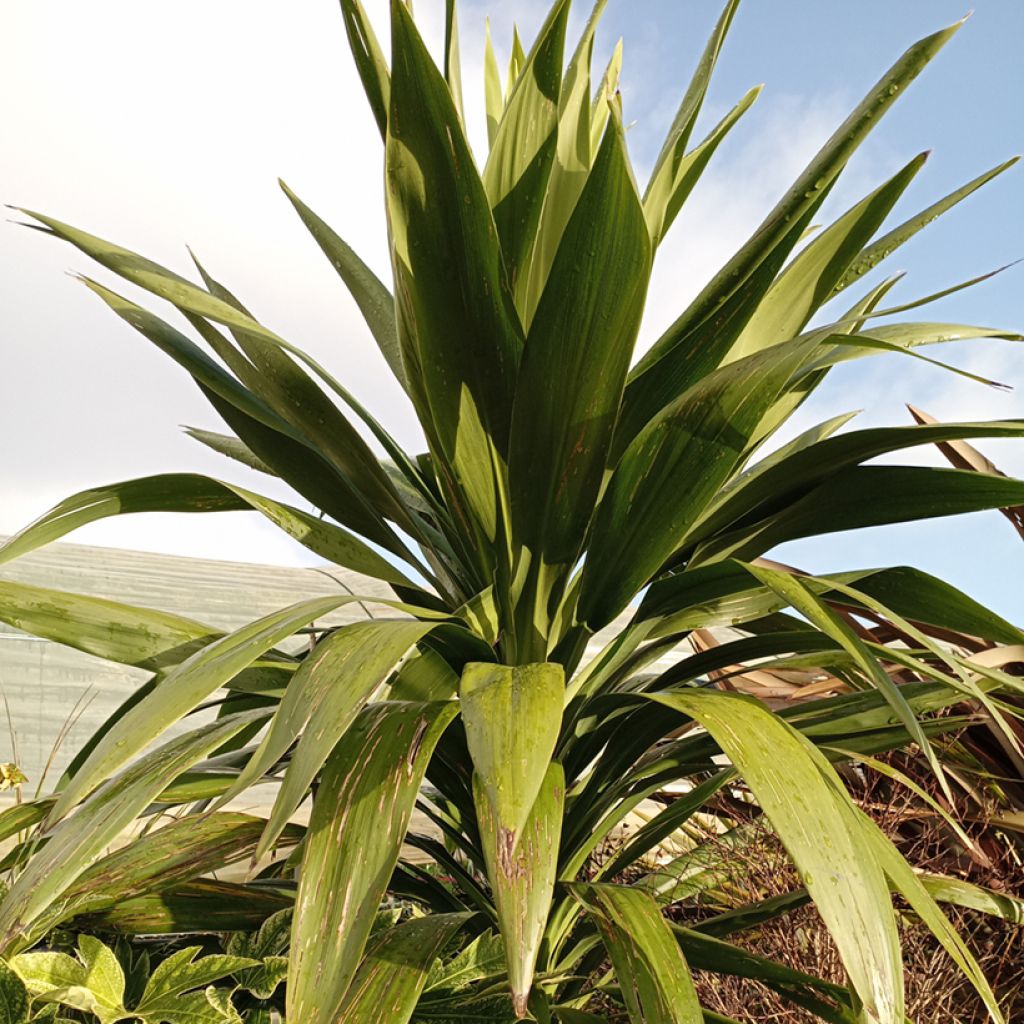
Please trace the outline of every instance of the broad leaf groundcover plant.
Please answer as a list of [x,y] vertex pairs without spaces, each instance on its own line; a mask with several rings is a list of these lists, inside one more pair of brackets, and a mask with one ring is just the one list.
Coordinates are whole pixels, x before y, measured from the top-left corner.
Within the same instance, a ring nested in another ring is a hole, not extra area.
[[[998,328],[901,319],[937,296],[891,299],[896,277],[858,292],[858,283],[906,240],[1014,162],[993,168],[894,227],[888,215],[926,160],[920,154],[825,227],[811,228],[855,150],[960,24],[912,44],[847,117],[751,237],[639,360],[633,351],[656,252],[719,145],[757,98],[753,89],[702,139],[693,130],[739,0],[725,4],[647,183],[638,187],[628,153],[618,86],[620,48],[603,75],[591,68],[599,0],[579,40],[566,40],[569,0],[556,0],[528,53],[517,38],[506,76],[487,41],[485,86],[489,151],[481,168],[466,142],[455,4],[448,0],[443,56],[431,58],[406,3],[391,3],[390,40],[376,34],[358,0],[341,0],[347,38],[382,139],[393,282],[386,284],[286,185],[285,194],[350,291],[421,424],[427,450],[408,454],[328,370],[262,323],[200,263],[190,278],[35,210],[31,222],[183,314],[189,334],[92,277],[81,279],[103,303],[188,372],[231,432],[193,431],[198,441],[295,489],[293,506],[224,480],[174,473],[103,486],[69,498],[0,547],[7,562],[105,516],[151,511],[256,511],[327,561],[390,584],[392,615],[322,632],[303,654],[286,642],[356,595],[304,600],[225,636],[200,621],[0,580],[0,619],[33,633],[152,673],[73,760],[53,793],[0,813],[8,886],[0,907],[1,1020],[287,1021],[291,1024],[517,1020],[683,1024],[726,1019],[701,1009],[693,971],[753,977],[823,1021],[903,1024],[905,1002],[894,896],[931,929],[998,1021],[997,998],[938,904],[957,901],[1007,916],[1020,909],[968,884],[917,873],[849,796],[841,774],[860,759],[912,746],[947,791],[941,742],[979,708],[1015,746],[1013,653],[1022,630],[936,578],[904,565],[812,577],[763,558],[785,540],[1024,503],[1024,482],[989,473],[872,461],[921,444],[1024,435],[1024,422],[930,423],[857,430],[840,414],[778,448],[771,439],[834,368],[880,352],[925,359],[918,347],[962,337],[1022,339]],[[810,900],[830,932],[848,980],[841,986],[748,952],[743,936]],[[722,796],[767,818],[803,882],[784,898],[732,903],[722,850],[750,842],[751,829]],[[810,680],[809,693],[779,711],[717,682],[751,669]],[[255,783],[277,787],[268,819],[226,809]],[[651,796],[661,808],[623,838],[622,823]],[[139,968],[138,936],[163,936],[150,962]],[[696,631],[729,627],[715,647],[688,645]],[[409,831],[415,807],[433,827],[430,836]],[[56,950],[54,935],[79,933],[77,950]],[[404,843],[431,863],[405,860]],[[237,933],[222,951],[211,935]],[[311,803],[308,826],[291,820]]]

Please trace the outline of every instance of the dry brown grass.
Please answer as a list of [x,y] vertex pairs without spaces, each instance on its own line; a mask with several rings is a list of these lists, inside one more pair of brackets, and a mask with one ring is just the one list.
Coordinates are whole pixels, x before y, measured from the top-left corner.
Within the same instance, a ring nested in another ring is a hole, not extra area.
[[[986,808],[966,799],[961,807],[946,807],[961,824],[973,843],[967,850],[943,819],[906,788],[871,771],[849,771],[847,780],[854,797],[892,839],[916,868],[962,878],[1001,892],[1024,898],[1024,882],[1019,843],[986,824]],[[916,1024],[981,1024],[989,1019],[977,994],[929,932],[903,907],[899,928],[904,952],[908,1018]],[[733,865],[727,893],[715,892],[672,908],[674,918],[691,925],[733,906],[752,903],[800,888],[800,879],[765,820],[752,816],[757,838],[739,851],[721,844],[721,857]],[[752,952],[832,982],[846,983],[836,949],[813,906],[809,904],[748,932],[730,936],[729,940]],[[1024,927],[973,911],[944,908],[979,961],[1003,1007],[1007,1022],[1024,1018]],[[818,1019],[757,982],[701,972],[694,973],[703,1006],[746,1024],[807,1024]],[[885,759],[939,796],[938,791],[910,754],[895,754]],[[749,805],[725,797],[717,810],[733,821],[758,812]],[[608,1020],[617,1024],[627,1019],[611,1014]]]
[[[973,821],[961,822],[974,844],[968,851],[944,821],[904,787],[869,772],[857,773],[849,780],[856,798],[917,868],[956,876],[1019,897],[1024,896],[1024,876],[1014,843],[986,825],[977,807],[971,807]],[[899,922],[904,953],[908,1017],[917,1024],[979,1024],[990,1019],[975,991],[925,927],[907,912]],[[979,913],[947,907],[946,911],[977,958],[1002,1004],[1007,1021],[1016,1020],[1024,1009],[1024,927]],[[813,906],[807,906],[731,940],[755,953],[840,984],[845,977],[834,946]],[[704,1006],[743,1022],[804,1024],[818,1019],[756,982],[701,973],[696,981]],[[768,826],[759,824],[759,840],[739,853],[723,849],[723,855],[737,859],[736,883],[751,902],[798,888],[800,881]],[[921,781],[922,775],[907,755],[899,754],[888,759]],[[721,904],[706,909],[718,912]]]

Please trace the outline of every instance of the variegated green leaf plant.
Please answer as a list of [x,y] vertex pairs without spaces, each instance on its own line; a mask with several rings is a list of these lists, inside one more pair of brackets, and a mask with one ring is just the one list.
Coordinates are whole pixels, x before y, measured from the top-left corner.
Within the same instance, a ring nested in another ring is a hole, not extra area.
[[[32,633],[154,673],[72,762],[53,795],[0,814],[0,837],[22,839],[4,863],[12,884],[0,907],[0,953],[14,964],[57,924],[139,933],[250,929],[294,904],[285,1000],[291,1024],[452,1019],[602,1021],[594,1000],[618,999],[632,1021],[696,1024],[703,1015],[691,968],[757,978],[823,1020],[903,1024],[905,1003],[893,892],[909,901],[1000,1020],[996,997],[934,899],[1005,910],[1008,901],[916,875],[845,791],[843,763],[915,743],[948,788],[934,744],[963,720],[948,708],[981,706],[1018,742],[998,694],[1021,685],[996,655],[974,661],[972,651],[1024,645],[1023,631],[942,582],[906,566],[810,577],[764,561],[775,546],[794,538],[1024,503],[1024,482],[993,474],[871,461],[921,444],[1024,435],[1020,420],[846,430],[842,414],[773,449],[771,439],[832,370],[849,360],[967,337],[1022,340],[1001,328],[878,319],[924,306],[933,296],[886,306],[892,277],[845,301],[844,293],[928,223],[1011,165],[1003,163],[890,229],[885,223],[926,157],[917,156],[802,245],[856,148],[961,25],[915,42],[858,104],[743,246],[639,359],[635,347],[656,252],[721,142],[756,100],[753,89],[700,141],[693,133],[739,0],[726,3],[644,189],[634,179],[617,85],[621,47],[600,79],[591,73],[600,0],[571,54],[566,45],[570,0],[555,0],[529,52],[516,40],[506,81],[488,39],[485,89],[489,153],[478,164],[464,125],[455,2],[447,0],[443,60],[432,59],[406,2],[392,0],[389,44],[376,34],[359,0],[340,0],[352,53],[382,139],[392,278],[388,285],[287,186],[286,196],[351,293],[422,426],[425,451],[408,454],[326,368],[260,321],[201,265],[191,279],[42,213],[24,211],[40,227],[185,316],[191,335],[97,281],[82,279],[102,301],[190,375],[231,432],[191,431],[198,441],[295,489],[292,506],[218,479],[173,473],[101,487],[69,498],[0,548],[6,562],[104,516],[146,511],[257,511],[325,560],[392,586],[392,616],[334,630],[303,658],[280,651],[282,641],[352,596],[304,601],[229,635],[179,617],[0,579],[0,618]],[[748,842],[748,832],[713,803],[722,791],[746,793],[768,819],[804,882],[786,901],[730,906],[721,848]],[[842,987],[741,951],[743,932],[810,899],[832,934],[849,982]],[[782,710],[709,684],[750,671],[802,673],[835,685]],[[223,809],[256,783],[279,787],[269,821]],[[179,818],[109,853],[108,844],[157,807]],[[394,896],[419,909],[388,932],[373,933],[379,905]],[[169,741],[164,733],[216,697],[218,720]],[[620,826],[648,797],[661,795],[663,808],[625,841]],[[249,882],[215,880],[213,871],[251,858],[260,868]],[[685,920],[695,898],[721,902],[719,918]],[[713,817],[726,840],[700,843],[694,825]],[[730,629],[715,647],[687,642],[717,627]],[[437,872],[405,859],[411,845],[436,863]],[[416,803],[434,835],[410,832]],[[309,800],[308,827],[288,821]],[[893,624],[896,643],[866,624]]]

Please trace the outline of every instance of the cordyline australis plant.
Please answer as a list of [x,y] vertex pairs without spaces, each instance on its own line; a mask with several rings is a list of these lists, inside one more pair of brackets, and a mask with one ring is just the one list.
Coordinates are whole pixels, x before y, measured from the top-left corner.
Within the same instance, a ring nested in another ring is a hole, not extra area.
[[[600,0],[566,64],[567,0],[556,1],[528,55],[517,43],[505,88],[488,44],[485,81],[490,150],[481,172],[465,138],[454,3],[448,2],[443,66],[431,60],[405,3],[392,3],[389,62],[357,0],[342,0],[345,28],[383,143],[393,292],[291,191],[286,194],[344,281],[420,419],[428,452],[410,457],[326,370],[259,321],[201,266],[198,283],[38,212],[27,215],[113,272],[176,307],[207,347],[94,280],[84,282],[114,311],[188,371],[234,434],[196,433],[210,447],[289,483],[314,515],[230,483],[184,473],[138,479],[73,496],[5,544],[7,561],[103,516],[133,512],[256,510],[325,559],[392,585],[394,615],[333,630],[303,658],[277,649],[289,637],[355,596],[320,598],[289,607],[228,635],[168,614],[2,581],[0,617],[32,632],[153,673],[73,761],[53,795],[0,815],[0,836],[34,829],[8,862],[12,885],[0,908],[0,950],[17,973],[31,947],[58,924],[133,934],[249,928],[294,902],[285,1006],[289,1024],[426,1020],[602,1021],[617,1003],[635,1023],[702,1021],[692,969],[756,978],[825,1021],[902,1023],[904,996],[893,892],[929,926],[999,1020],[994,993],[934,900],[999,903],[977,888],[917,874],[848,796],[836,765],[914,743],[947,786],[933,741],[965,720],[946,708],[978,705],[1016,742],[998,692],[1022,685],[1002,670],[1024,633],[941,581],[906,566],[811,578],[760,558],[790,538],[1024,503],[1024,482],[979,471],[868,464],[874,457],[930,442],[1024,435],[1023,422],[924,424],[836,433],[850,417],[838,415],[767,455],[765,445],[837,363],[962,337],[1015,337],[998,330],[954,324],[877,322],[930,300],[884,305],[894,277],[845,304],[841,294],[921,228],[1009,165],[1000,165],[876,238],[925,157],[920,155],[801,246],[855,149],[959,25],[916,42],[872,88],[751,237],[638,362],[633,352],[655,253],[717,147],[757,96],[754,89],[698,144],[690,138],[737,2],[726,4],[643,192],[630,169],[616,87],[620,50],[600,81],[590,71]],[[786,898],[730,905],[721,852],[747,842],[750,827],[717,811],[718,838],[652,860],[664,842],[712,819],[711,799],[742,794],[770,820],[804,884]],[[831,933],[849,980],[845,988],[742,951],[742,933],[811,899]],[[754,667],[826,680],[833,694],[778,711],[707,682]],[[268,821],[222,810],[253,783],[278,785]],[[675,796],[641,830],[612,844],[631,809],[670,786]],[[156,806],[180,817],[105,856],[108,844]],[[220,693],[218,718],[154,747],[166,731]],[[390,894],[419,909],[389,930],[373,930],[380,905]],[[678,650],[692,630],[732,626],[723,643],[689,656]],[[262,866],[248,883],[213,881],[209,872],[250,856]],[[405,840],[437,862],[433,872],[401,859]],[[408,832],[417,802],[439,839]],[[210,1021],[235,1020],[231,1003],[210,1001]],[[309,828],[288,821],[312,793]],[[586,656],[594,634],[615,622],[600,653]],[[30,995],[49,990],[25,967]],[[886,644],[863,621],[889,624]],[[697,897],[720,912],[694,914]]]

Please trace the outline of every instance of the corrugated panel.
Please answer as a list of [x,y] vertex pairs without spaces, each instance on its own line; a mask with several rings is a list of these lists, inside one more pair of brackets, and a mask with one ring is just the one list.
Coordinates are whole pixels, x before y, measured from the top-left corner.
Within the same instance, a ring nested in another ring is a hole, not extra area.
[[[180,614],[228,631],[273,611],[306,598],[348,592],[375,598],[393,597],[387,585],[340,569],[289,568],[197,559],[68,544],[55,544],[0,567],[0,577],[45,587],[91,595]],[[92,732],[148,676],[145,672],[121,666],[26,635],[0,624],[0,686],[8,704],[17,752],[13,750],[5,720],[0,716],[0,760],[17,760],[35,788],[62,732],[78,707],[79,717],[59,746],[49,777],[53,782]],[[393,610],[371,603],[352,604],[322,621],[326,626],[376,615],[394,615]]]

